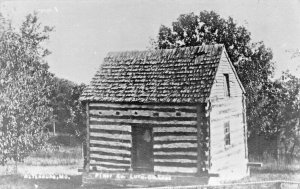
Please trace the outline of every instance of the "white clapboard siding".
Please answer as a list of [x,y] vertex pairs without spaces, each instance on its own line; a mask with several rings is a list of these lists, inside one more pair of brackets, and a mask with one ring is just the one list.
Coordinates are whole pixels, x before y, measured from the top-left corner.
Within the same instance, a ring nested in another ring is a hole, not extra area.
[[211,118],[211,121],[217,121],[222,120],[229,119],[233,117],[242,117],[242,112],[230,112],[230,113],[217,116],[216,116],[213,118]]
[[224,84],[224,74],[228,74],[229,75],[230,87],[230,96],[233,97],[241,97],[242,95],[242,89],[233,70],[225,53],[223,51],[221,58],[221,59],[217,73],[214,81],[214,85],[212,86],[211,93],[211,98],[217,97],[219,99],[226,99],[224,90],[225,88],[223,84]]
[[[211,101],[210,124],[210,147],[211,165],[210,170],[217,172],[221,175],[226,172],[230,172],[234,169],[235,165],[239,166],[242,164],[246,167],[245,160],[245,152],[244,133],[243,112],[243,104],[242,89],[240,86],[235,74],[230,65],[227,58],[227,54],[223,53],[221,58],[220,65],[216,74],[215,80],[211,92]],[[230,130],[230,145],[226,146],[225,145],[224,124],[229,122]],[[228,74],[230,82],[230,97],[226,96],[225,97],[224,74]],[[232,166],[227,166],[230,164]]]

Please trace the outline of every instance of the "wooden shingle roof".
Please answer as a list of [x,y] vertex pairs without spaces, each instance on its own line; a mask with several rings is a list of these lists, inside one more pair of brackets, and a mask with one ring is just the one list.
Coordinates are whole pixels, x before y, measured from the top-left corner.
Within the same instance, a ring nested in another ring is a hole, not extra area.
[[138,102],[149,103],[153,102],[182,103],[205,102],[209,96],[210,92],[218,66],[224,46],[219,44],[214,45],[208,45],[171,49],[151,51],[112,52],[107,55],[99,69],[93,78],[89,86],[84,91],[80,99],[83,101],[97,101],[120,102]]

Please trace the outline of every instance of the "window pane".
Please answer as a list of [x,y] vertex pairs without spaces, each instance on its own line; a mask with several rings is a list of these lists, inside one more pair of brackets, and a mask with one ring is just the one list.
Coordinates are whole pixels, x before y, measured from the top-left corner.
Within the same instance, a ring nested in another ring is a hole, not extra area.
[[225,145],[230,145],[230,125],[229,121],[227,122],[225,122],[224,125],[224,134],[225,136],[224,135]]
[[229,74],[224,74],[224,92],[225,96],[230,96],[230,87]]

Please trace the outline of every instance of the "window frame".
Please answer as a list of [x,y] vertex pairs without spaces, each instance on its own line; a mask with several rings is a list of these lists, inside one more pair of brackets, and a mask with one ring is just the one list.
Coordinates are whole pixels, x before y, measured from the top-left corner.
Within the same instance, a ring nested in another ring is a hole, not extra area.
[[230,127],[230,121],[226,121],[224,124],[224,140],[225,148],[231,146],[231,138],[230,134],[231,136]]
[[226,97],[230,97],[231,96],[230,91],[230,81],[229,74],[228,73],[224,73],[223,75],[224,81],[224,96]]

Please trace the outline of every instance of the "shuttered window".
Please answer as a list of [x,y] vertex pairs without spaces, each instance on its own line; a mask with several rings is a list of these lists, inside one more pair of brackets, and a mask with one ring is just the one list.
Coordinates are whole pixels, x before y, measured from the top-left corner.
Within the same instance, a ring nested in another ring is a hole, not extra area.
[[225,141],[225,146],[227,146],[231,144],[230,135],[230,122],[228,121],[224,123],[224,129],[225,139],[224,137]]
[[224,74],[224,92],[225,96],[230,97],[230,87],[229,74]]

